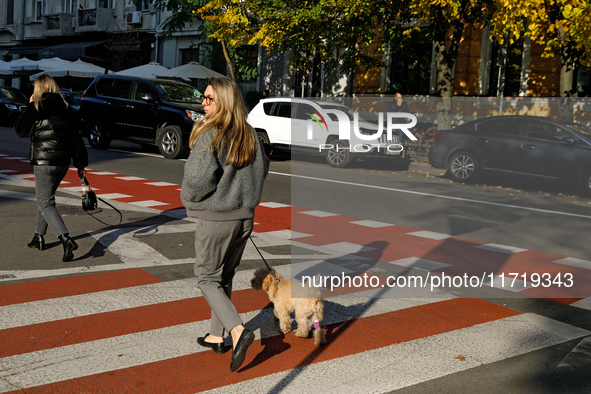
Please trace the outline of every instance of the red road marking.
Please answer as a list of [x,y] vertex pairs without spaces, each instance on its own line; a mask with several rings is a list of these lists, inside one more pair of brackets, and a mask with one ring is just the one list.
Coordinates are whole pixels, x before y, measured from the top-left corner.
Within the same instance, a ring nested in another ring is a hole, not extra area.
[[[477,299],[454,299],[392,312],[365,318],[361,318],[327,326],[327,345],[314,347],[312,339],[297,338],[294,333],[264,339],[253,343],[249,350],[243,366],[235,373],[229,373],[231,352],[221,355],[207,351],[176,358],[35,387],[13,392],[24,393],[126,392],[159,393],[190,393],[221,387],[259,377],[390,345],[443,333],[478,324],[520,314],[519,312]],[[390,326],[390,330],[383,329]]]
[[157,283],[162,281],[140,269],[129,269],[127,270],[89,274],[70,277],[8,285],[0,286],[0,306],[29,302],[108,290]]
[[[187,299],[84,316],[62,320],[0,330],[0,357],[4,357],[63,346],[156,329],[210,319],[210,308],[203,297]],[[270,306],[268,297],[265,292],[248,289],[232,293],[232,301],[239,313],[262,309]]]

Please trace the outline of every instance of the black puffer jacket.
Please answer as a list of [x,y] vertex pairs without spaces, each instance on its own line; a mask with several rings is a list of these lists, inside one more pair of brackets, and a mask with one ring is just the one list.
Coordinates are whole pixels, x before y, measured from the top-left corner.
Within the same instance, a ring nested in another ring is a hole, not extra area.
[[44,93],[39,104],[39,111],[35,108],[34,103],[30,103],[15,125],[15,131],[20,137],[32,139],[29,154],[29,159],[32,165],[49,165],[54,166],[69,165],[72,160],[75,167],[81,169],[88,165],[88,157],[85,145],[76,127],[77,122],[73,109],[65,103],[60,95],[56,93]]

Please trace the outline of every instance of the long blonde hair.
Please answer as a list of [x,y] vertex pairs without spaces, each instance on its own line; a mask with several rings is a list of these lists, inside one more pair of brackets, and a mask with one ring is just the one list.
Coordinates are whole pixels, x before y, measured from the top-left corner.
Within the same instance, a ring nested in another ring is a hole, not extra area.
[[[256,138],[254,130],[246,121],[247,115],[246,107],[240,91],[236,83],[228,78],[211,78],[207,84],[212,87],[215,97],[215,108],[206,117],[195,122],[189,141],[189,145],[192,150],[196,143],[197,139],[201,138],[207,150],[218,153],[223,151],[225,155],[225,164],[234,167],[242,167],[246,165],[256,156]],[[204,134],[211,129],[216,131],[215,137],[207,142],[203,141]]]
[[34,90],[32,95],[34,104],[38,112],[43,93],[58,93],[66,105],[67,108],[68,103],[60,92],[60,88],[52,77],[46,74],[44,74],[35,79],[34,84]]

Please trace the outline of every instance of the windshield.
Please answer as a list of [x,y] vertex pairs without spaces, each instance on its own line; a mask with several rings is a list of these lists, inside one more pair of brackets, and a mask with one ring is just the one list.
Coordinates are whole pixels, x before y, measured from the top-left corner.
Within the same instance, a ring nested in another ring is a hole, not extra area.
[[192,103],[201,104],[202,100],[202,94],[195,88],[189,85],[180,84],[172,83],[157,83],[156,86],[159,92],[163,97],[165,101],[174,102],[188,102]]
[[26,100],[27,98],[22,92],[16,89],[12,89],[4,87],[0,87],[0,98],[15,99],[22,99]]
[[577,124],[570,124],[569,126],[573,129],[578,132],[584,136],[588,138],[591,138],[591,128],[589,128],[589,127]]

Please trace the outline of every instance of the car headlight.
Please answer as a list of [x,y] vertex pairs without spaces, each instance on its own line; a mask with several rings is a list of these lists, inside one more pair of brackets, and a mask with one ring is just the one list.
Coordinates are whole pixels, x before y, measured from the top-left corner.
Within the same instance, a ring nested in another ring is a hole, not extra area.
[[5,105],[9,110],[14,111],[18,111],[19,109],[19,107],[13,104],[5,104]]
[[192,119],[194,121],[196,121],[204,116],[204,114],[191,110],[187,110],[186,112],[188,117]]

